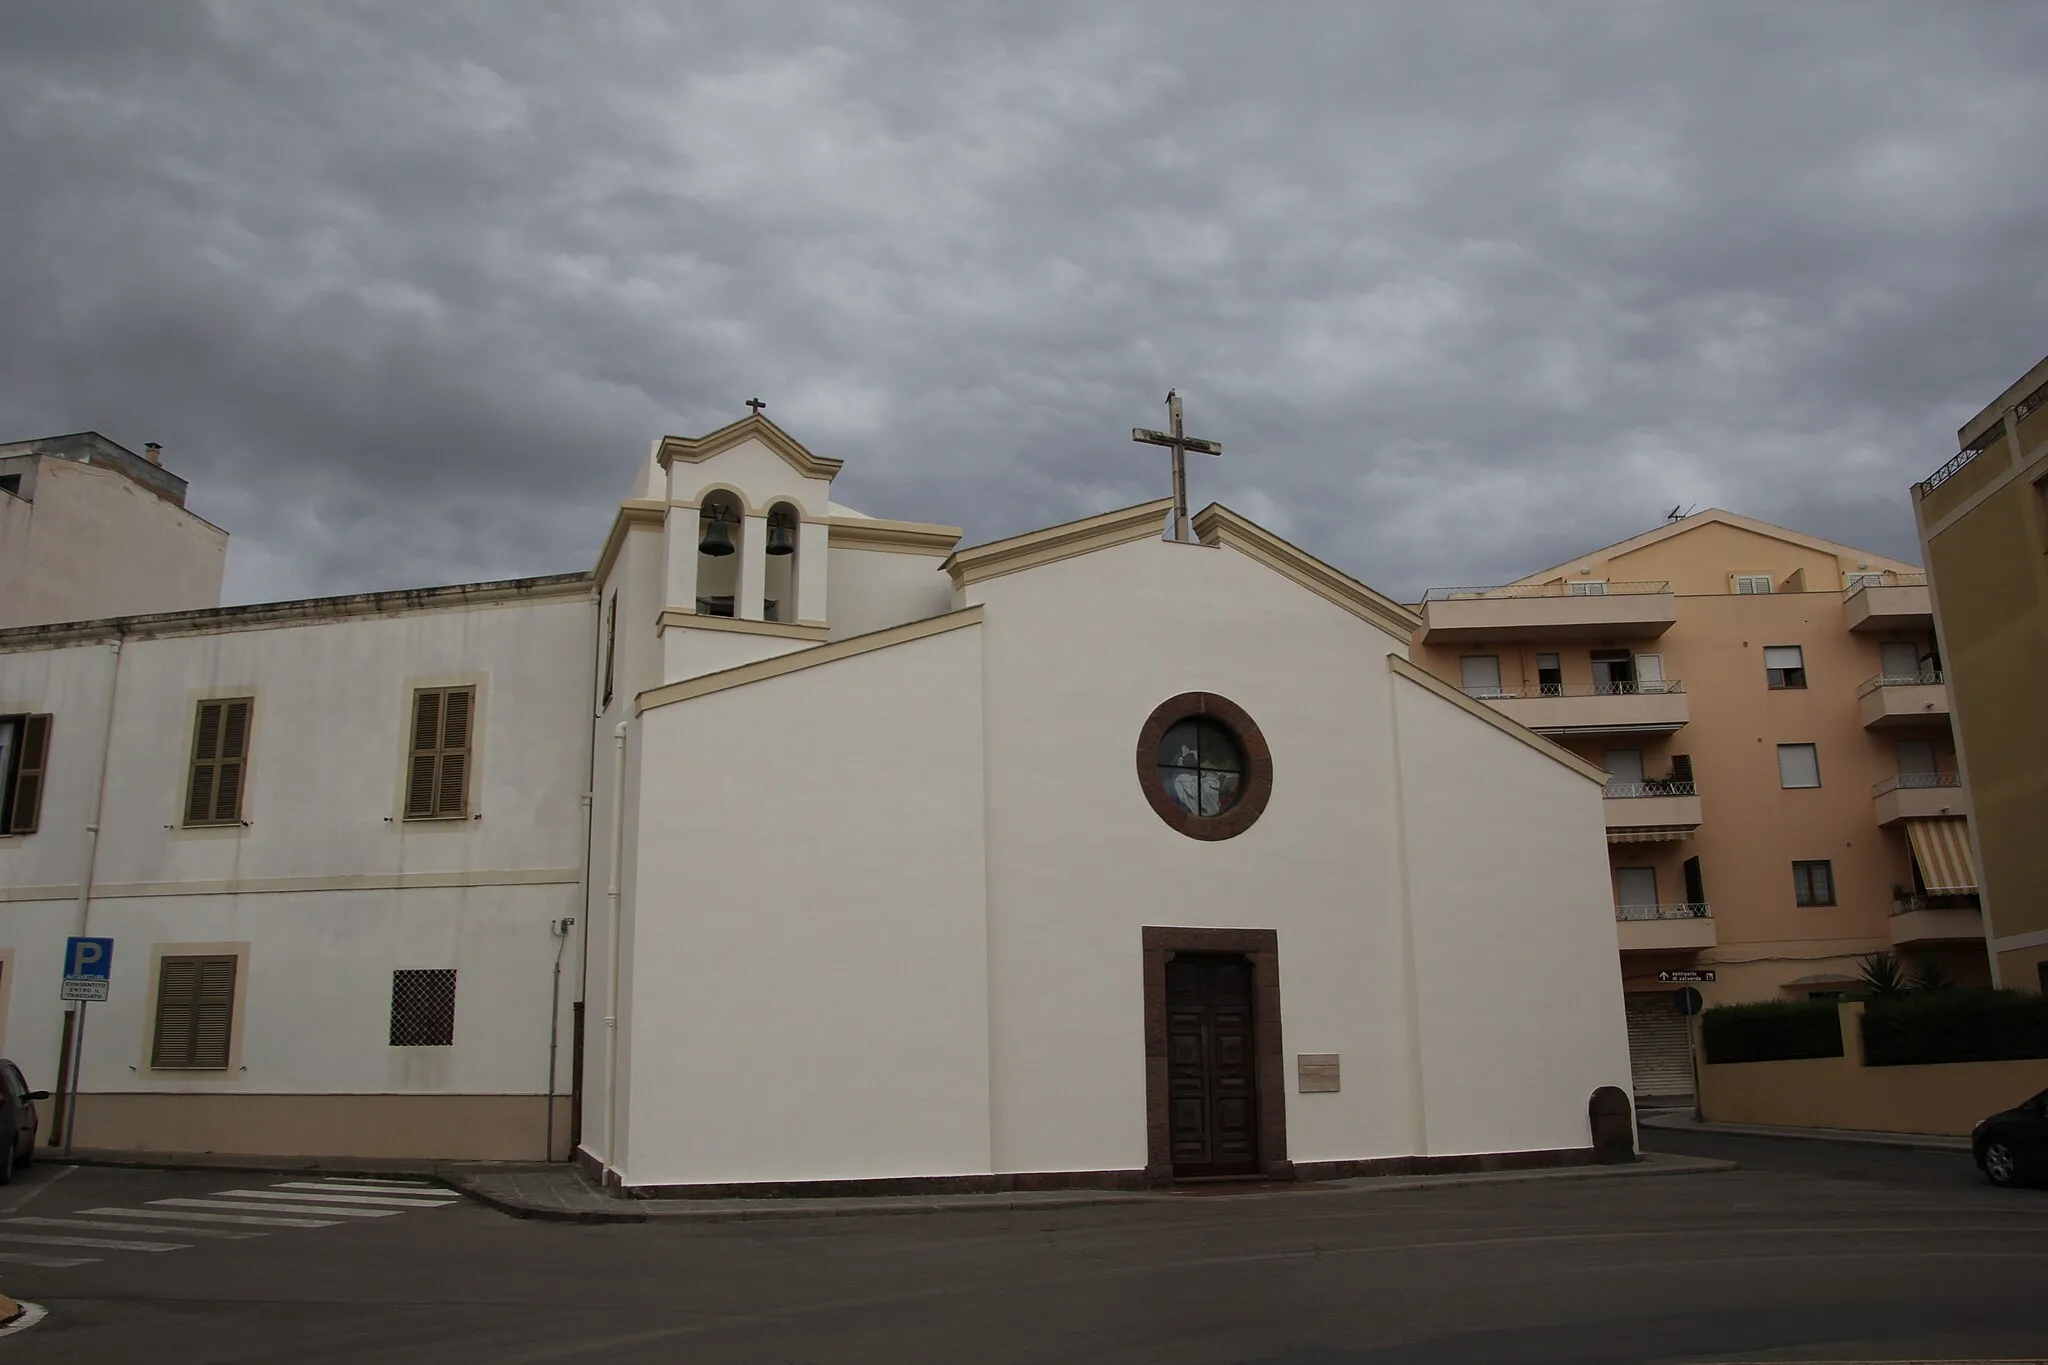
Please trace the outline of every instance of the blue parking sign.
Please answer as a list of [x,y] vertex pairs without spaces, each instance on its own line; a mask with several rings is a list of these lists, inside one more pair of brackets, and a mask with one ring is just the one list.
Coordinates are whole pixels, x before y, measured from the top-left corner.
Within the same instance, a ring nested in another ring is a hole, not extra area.
[[107,1001],[113,951],[113,939],[109,937],[74,937],[67,939],[63,981],[60,998],[67,1001]]

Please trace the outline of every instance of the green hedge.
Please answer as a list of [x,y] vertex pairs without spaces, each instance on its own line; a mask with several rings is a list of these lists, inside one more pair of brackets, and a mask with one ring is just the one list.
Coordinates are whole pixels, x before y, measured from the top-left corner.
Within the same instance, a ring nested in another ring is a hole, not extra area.
[[1984,989],[1952,989],[1868,999],[1862,1025],[1867,1065],[1878,1066],[2048,1058],[2048,996]]
[[1842,1056],[1843,1051],[1838,1012],[1834,1001],[1772,1001],[1710,1007],[1702,1016],[1702,1039],[1706,1062],[1717,1064]]

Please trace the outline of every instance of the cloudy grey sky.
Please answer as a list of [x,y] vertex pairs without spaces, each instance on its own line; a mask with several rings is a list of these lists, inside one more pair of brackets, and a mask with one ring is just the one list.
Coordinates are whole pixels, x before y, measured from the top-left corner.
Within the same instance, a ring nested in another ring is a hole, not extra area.
[[1197,4],[291,4],[15,0],[0,19],[0,440],[94,428],[133,447],[160,440],[199,512],[231,530],[230,601],[586,568],[649,440],[722,426],[756,393],[799,440],[845,462],[838,498],[879,516],[952,522],[982,540],[1163,493],[1164,457],[1127,440],[1178,385],[1194,428],[1229,451],[1193,471],[1196,504],[1219,498],[1390,593],[1503,579],[1651,526],[1674,504],[1714,504],[1913,558],[1906,489],[1954,450],[1953,429],[2048,351],[2048,189],[2039,143],[2048,119],[2048,6],[2039,3]]

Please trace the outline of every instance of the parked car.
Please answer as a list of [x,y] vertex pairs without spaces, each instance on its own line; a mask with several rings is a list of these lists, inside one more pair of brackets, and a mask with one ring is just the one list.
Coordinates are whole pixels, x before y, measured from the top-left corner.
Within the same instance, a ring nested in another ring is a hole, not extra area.
[[39,1116],[34,1101],[48,1099],[48,1091],[30,1090],[21,1072],[13,1062],[0,1058],[0,1186],[10,1182],[16,1168],[31,1165],[39,1127]]
[[2048,1090],[2015,1107],[1981,1120],[1972,1131],[1972,1147],[1976,1163],[1993,1185],[2010,1186],[2031,1180],[2048,1179]]

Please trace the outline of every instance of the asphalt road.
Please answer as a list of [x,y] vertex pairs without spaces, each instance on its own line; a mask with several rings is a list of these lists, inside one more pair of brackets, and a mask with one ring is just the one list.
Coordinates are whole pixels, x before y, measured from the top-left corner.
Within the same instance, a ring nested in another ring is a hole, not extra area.
[[[700,1225],[571,1226],[514,1220],[467,1202],[413,1208],[411,1190],[352,1205],[330,1192],[278,1188],[294,1178],[37,1167],[1,1193],[0,1289],[49,1308],[42,1324],[0,1343],[0,1355],[50,1365],[78,1362],[654,1362],[1260,1362],[1570,1362],[2014,1358],[2048,1353],[2048,1191],[1998,1192],[1980,1183],[1960,1156],[1788,1143],[1658,1134],[1654,1146],[1734,1155],[1754,1167],[1723,1174],[1500,1185],[1364,1195],[1299,1192],[1257,1199],[1191,1198],[1184,1204]],[[206,1238],[73,1227],[70,1223],[150,1224],[151,1211],[259,1201],[248,1189],[283,1207],[399,1209],[388,1216],[277,1215],[323,1225],[183,1223],[254,1236]],[[158,1242],[181,1249],[148,1251],[20,1239],[74,1235],[83,1241]]]

